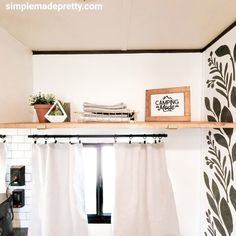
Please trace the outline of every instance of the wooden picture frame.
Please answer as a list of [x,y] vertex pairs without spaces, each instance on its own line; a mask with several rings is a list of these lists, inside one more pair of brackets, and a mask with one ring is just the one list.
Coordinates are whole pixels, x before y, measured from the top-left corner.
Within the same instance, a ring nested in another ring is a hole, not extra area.
[[190,97],[190,87],[186,86],[184,87],[166,88],[160,89],[156,89],[146,90],[146,100],[145,117],[145,121],[149,122],[156,121],[154,122],[175,121],[186,121],[186,122],[191,120]]

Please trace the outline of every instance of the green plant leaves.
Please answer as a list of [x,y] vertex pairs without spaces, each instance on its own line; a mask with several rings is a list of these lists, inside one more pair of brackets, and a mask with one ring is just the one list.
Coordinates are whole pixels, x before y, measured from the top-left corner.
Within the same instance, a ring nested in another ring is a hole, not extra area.
[[232,148],[232,157],[233,161],[236,161],[236,144],[235,142]]
[[232,186],[231,185],[229,196],[230,194],[230,199],[233,206],[236,212],[236,191],[234,187]]
[[236,108],[236,89],[235,85],[232,89],[231,93],[231,97],[230,97],[232,105]]
[[219,57],[226,56],[224,55],[230,54],[230,50],[228,46],[227,45],[223,45],[219,47],[215,52],[215,54]]
[[224,136],[220,134],[214,134],[214,137],[217,143],[222,146],[226,148],[227,149],[228,149],[228,145],[226,140]]
[[231,234],[233,230],[233,221],[231,212],[227,202],[226,202],[225,198],[222,198],[221,202],[220,203],[220,208],[221,214],[224,224],[225,225],[229,235],[231,235]]
[[220,233],[221,235],[222,236],[227,236],[225,231],[223,227],[217,218],[213,217],[214,222],[216,226],[216,227]]
[[213,99],[213,109],[217,117],[219,118],[221,111],[221,105],[219,101],[215,96]]

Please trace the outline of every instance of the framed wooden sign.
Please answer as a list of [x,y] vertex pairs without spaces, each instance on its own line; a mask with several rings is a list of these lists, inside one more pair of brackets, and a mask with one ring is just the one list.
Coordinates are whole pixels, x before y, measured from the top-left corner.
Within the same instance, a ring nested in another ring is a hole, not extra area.
[[146,90],[146,104],[145,117],[145,121],[161,121],[159,122],[168,121],[191,121],[190,98],[190,87],[177,87],[175,88],[170,88],[156,89]]

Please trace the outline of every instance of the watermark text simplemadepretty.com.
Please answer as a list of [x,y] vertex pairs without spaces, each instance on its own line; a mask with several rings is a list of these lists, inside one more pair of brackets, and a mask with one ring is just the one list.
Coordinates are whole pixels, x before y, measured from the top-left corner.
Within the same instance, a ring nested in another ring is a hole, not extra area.
[[92,11],[90,10],[96,11],[100,11],[103,9],[103,5],[102,4],[88,3],[79,3],[75,2],[71,3],[56,3],[52,2],[48,3],[29,3],[31,2],[17,3],[12,2],[10,3],[5,4],[5,9],[11,11],[22,11],[20,12],[29,11],[39,10],[46,11],[59,11],[57,12],[63,11],[67,11],[71,10],[76,11]]

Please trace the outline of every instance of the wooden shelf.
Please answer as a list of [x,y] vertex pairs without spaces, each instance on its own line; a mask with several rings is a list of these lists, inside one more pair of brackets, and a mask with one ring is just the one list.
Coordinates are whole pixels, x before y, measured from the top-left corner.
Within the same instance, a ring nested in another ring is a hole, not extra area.
[[87,128],[91,129],[95,128],[118,129],[168,129],[191,128],[236,128],[236,123],[209,122],[199,122],[193,121],[195,122],[145,122],[123,123],[82,123],[73,122],[63,123],[0,123],[0,128],[3,129],[14,128],[18,129],[24,128],[24,129],[28,128],[37,129],[72,128]]

